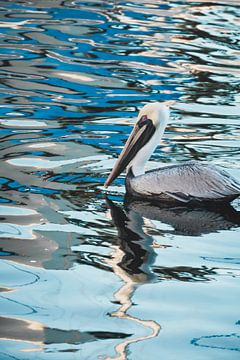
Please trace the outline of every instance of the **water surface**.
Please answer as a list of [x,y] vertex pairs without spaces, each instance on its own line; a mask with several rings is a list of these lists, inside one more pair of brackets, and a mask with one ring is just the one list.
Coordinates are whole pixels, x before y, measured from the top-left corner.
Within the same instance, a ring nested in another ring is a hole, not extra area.
[[149,203],[124,199],[124,174],[105,192],[103,184],[130,132],[139,108],[149,101],[177,100],[165,136],[148,165],[148,170],[156,166],[195,159],[221,165],[234,176],[240,177],[239,87],[240,39],[239,25],[240,5],[238,0],[129,1],[13,1],[0,1],[0,62],[1,188],[0,201],[1,285],[0,359],[51,359],[61,360],[84,359],[153,360],[157,359],[228,360],[239,359],[240,343],[239,285],[240,265],[239,241],[240,203],[238,199],[228,207],[195,208],[155,206]]

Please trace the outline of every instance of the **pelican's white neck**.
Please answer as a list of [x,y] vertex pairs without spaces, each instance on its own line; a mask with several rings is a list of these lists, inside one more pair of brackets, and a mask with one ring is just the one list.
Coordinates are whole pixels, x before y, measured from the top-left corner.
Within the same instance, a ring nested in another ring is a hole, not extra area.
[[[155,131],[150,139],[138,152],[134,158],[133,158],[128,167],[128,171],[131,168],[134,176],[138,176],[145,173],[145,167],[146,163],[149,159],[156,148],[158,146],[163,135],[169,119],[169,111],[168,107],[163,105],[159,106],[159,103],[153,104],[151,103],[143,108],[138,115],[140,119],[146,112],[146,107],[148,111],[147,115],[152,121],[155,127]],[[148,109],[149,105],[151,105],[151,109]]]

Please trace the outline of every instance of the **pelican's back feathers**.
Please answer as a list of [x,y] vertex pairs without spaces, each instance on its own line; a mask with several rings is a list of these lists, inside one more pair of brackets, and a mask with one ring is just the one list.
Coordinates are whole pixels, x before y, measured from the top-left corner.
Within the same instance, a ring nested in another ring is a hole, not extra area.
[[225,171],[212,165],[209,165],[195,161],[190,161],[190,162],[177,165],[169,166],[150,171],[145,174],[135,177],[128,177],[127,182],[127,187],[129,192],[136,196],[147,197],[145,198],[151,197],[153,200],[158,198],[166,200],[175,199],[186,202],[193,200],[202,201],[222,200],[233,199],[240,195],[240,183],[238,182]]

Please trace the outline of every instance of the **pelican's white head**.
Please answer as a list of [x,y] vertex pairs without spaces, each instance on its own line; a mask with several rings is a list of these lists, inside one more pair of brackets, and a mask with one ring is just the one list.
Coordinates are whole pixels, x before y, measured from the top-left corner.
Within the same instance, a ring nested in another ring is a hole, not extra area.
[[159,103],[161,102],[152,102],[154,103],[149,103],[144,106],[140,111],[137,118],[137,123],[141,118],[145,116],[152,121],[153,125],[157,128],[163,124],[167,124],[169,120],[169,113],[170,115],[169,106],[169,102]]
[[137,118],[137,121],[121,153],[116,163],[105,184],[106,187],[127,167],[132,169],[132,172],[135,177],[144,173],[144,167],[146,162],[150,157],[152,153],[160,142],[169,119],[169,107],[173,104],[173,100],[168,102],[162,103],[156,102],[147,104],[141,109]]

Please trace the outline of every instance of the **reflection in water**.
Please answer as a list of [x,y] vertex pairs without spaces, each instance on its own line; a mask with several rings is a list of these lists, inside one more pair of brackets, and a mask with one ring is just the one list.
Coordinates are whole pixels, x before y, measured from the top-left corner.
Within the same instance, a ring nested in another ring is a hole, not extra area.
[[236,211],[230,204],[214,204],[206,206],[195,206],[177,205],[169,206],[162,204],[158,205],[157,203],[146,201],[133,200],[126,197],[125,200],[125,205],[127,209],[135,212],[141,216],[148,219],[160,221],[171,226],[172,229],[168,230],[164,230],[164,233],[168,232],[174,234],[178,234],[192,236],[199,236],[201,235],[228,229],[240,226],[240,212]]
[[[110,210],[111,218],[118,231],[118,243],[111,246],[113,251],[110,260],[106,260],[107,264],[111,266],[115,274],[123,281],[123,285],[114,295],[116,303],[121,305],[119,309],[111,314],[111,316],[133,321],[143,326],[151,331],[149,335],[139,337],[121,342],[115,348],[117,354],[116,357],[106,357],[106,359],[115,359],[122,360],[127,359],[127,348],[130,344],[149,339],[157,336],[161,328],[159,324],[152,320],[143,320],[130,315],[127,313],[133,305],[132,298],[136,290],[140,284],[158,279],[169,279],[173,278],[183,281],[188,281],[209,280],[206,276],[212,275],[216,274],[215,269],[182,267],[168,268],[154,266],[155,255],[153,245],[154,239],[143,228],[147,219],[160,221],[171,226],[173,229],[168,231],[174,234],[182,234],[193,236],[215,232],[220,230],[229,229],[240,225],[240,214],[230,205],[206,207],[189,207],[180,205],[172,207],[166,206],[160,206],[155,203],[137,200],[125,197],[124,210],[119,206],[115,205],[110,199],[106,199],[107,206]],[[166,234],[165,230],[162,236]]]
[[114,359],[119,360],[123,360],[127,359],[127,347],[131,344],[152,338],[157,336],[160,330],[160,325],[152,320],[145,320],[132,316],[127,313],[133,305],[132,298],[139,285],[154,278],[150,268],[154,260],[154,252],[151,246],[152,238],[146,235],[142,230],[143,221],[141,217],[133,213],[126,214],[123,210],[108,199],[105,199],[109,208],[113,222],[118,231],[119,244],[112,246],[111,260],[106,261],[112,268],[115,274],[122,280],[123,284],[119,290],[114,295],[115,301],[121,305],[118,310],[110,314],[111,316],[132,321],[150,330],[150,334],[123,341],[114,348],[117,354],[115,357],[106,357],[106,360]]
[[[20,341],[33,343],[40,346],[44,349],[44,345],[57,344],[72,344],[77,345],[99,340],[124,338],[130,335],[118,332],[94,331],[86,332],[82,332],[78,330],[67,330],[47,327],[40,323],[32,321],[22,320],[24,319],[14,318],[0,317],[0,339]],[[64,348],[66,352],[73,350],[70,348]]]
[[148,281],[155,277],[151,270],[151,266],[153,265],[155,256],[152,246],[152,237],[144,233],[142,228],[144,224],[142,216],[137,213],[138,212],[132,211],[124,212],[121,207],[117,206],[110,200],[106,199],[107,204],[110,209],[112,220],[118,231],[118,243],[117,245],[119,249],[124,256],[119,258],[118,266],[125,272],[132,276],[135,281],[143,283],[144,281]]
[[[160,235],[165,236],[167,234],[191,236],[198,236],[239,227],[240,225],[240,212],[236,211],[230,204],[218,205],[208,205],[207,207],[195,206],[194,207],[182,205],[167,206],[163,204],[161,205],[145,201],[134,200],[125,196],[125,206],[129,212],[133,212],[146,219],[155,220],[159,221],[165,224],[170,225],[171,229],[164,229],[164,231],[159,231]],[[208,268],[205,265],[200,268],[183,266],[167,267],[153,266],[154,275],[158,275],[158,280],[175,279],[183,281],[203,281],[209,280],[209,276],[215,274],[216,267]]]

